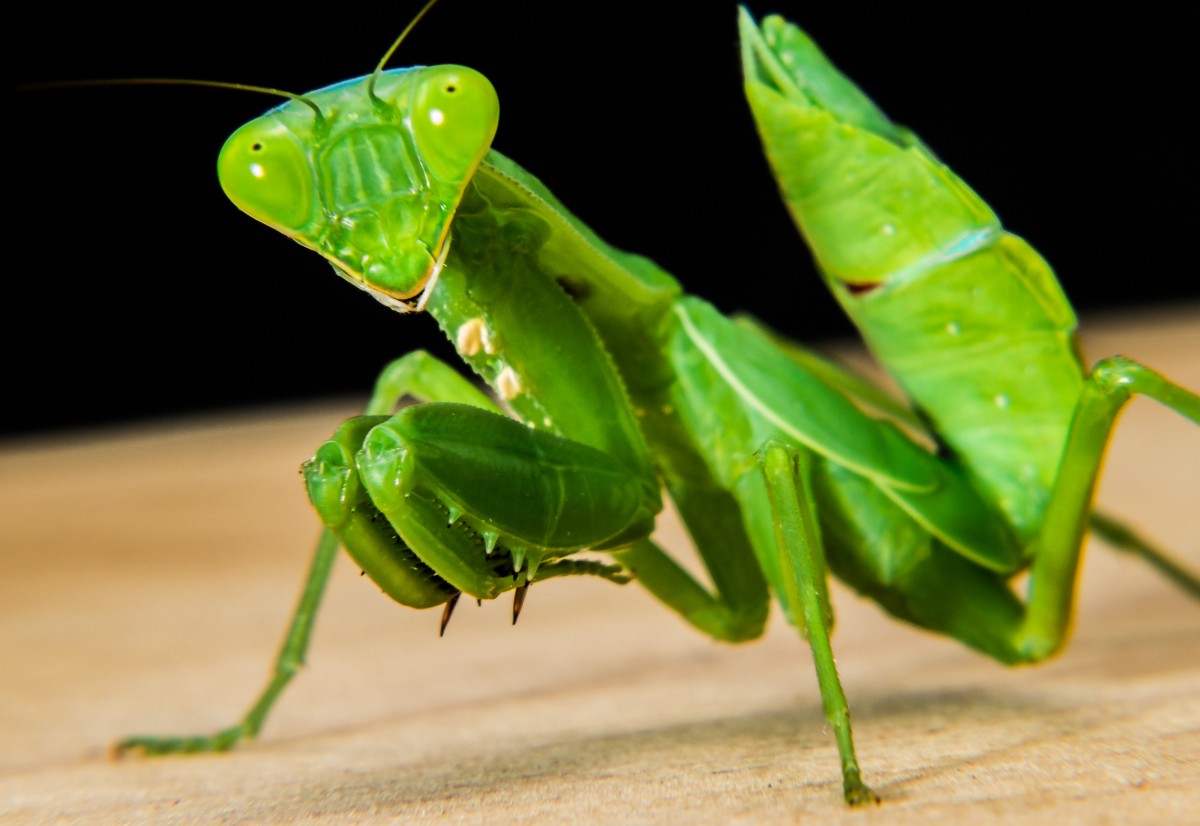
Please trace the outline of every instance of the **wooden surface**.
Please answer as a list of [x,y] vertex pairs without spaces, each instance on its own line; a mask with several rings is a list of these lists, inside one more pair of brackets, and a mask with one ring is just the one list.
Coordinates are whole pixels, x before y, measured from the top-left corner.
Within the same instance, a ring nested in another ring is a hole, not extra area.
[[[775,616],[765,640],[734,648],[695,634],[640,590],[596,581],[555,581],[532,589],[519,626],[509,628],[509,602],[461,606],[444,639],[436,637],[438,614],[397,608],[341,559],[318,624],[309,666],[282,700],[261,739],[226,755],[109,761],[105,748],[121,734],[208,730],[232,722],[259,688],[295,598],[316,530],[296,467],[352,408],[350,403],[8,446],[0,455],[0,821],[7,823],[427,823],[470,822],[792,823],[810,816],[866,822],[1193,822],[1200,799],[1200,608],[1141,564],[1094,543],[1086,559],[1074,641],[1060,658],[1046,665],[1009,671],[952,643],[897,624],[843,588],[834,594],[840,619],[835,641],[866,777],[886,800],[878,810],[851,813],[842,808],[835,747],[824,728],[808,650]],[[1143,399],[1132,404],[1112,446],[1099,501],[1200,566],[1200,430]],[[1200,306],[1093,321],[1085,341],[1091,357],[1120,352],[1144,359],[1191,388],[1200,387]]]

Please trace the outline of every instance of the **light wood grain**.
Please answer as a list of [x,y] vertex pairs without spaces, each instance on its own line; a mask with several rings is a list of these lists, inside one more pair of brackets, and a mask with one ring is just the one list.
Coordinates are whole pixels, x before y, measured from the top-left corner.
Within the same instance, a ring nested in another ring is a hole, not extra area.
[[[1045,666],[1008,670],[949,642],[895,623],[844,589],[838,589],[836,648],[867,778],[886,800],[878,810],[850,813],[842,807],[835,749],[823,724],[808,651],[778,619],[760,642],[733,648],[702,639],[636,587],[560,580],[532,589],[519,626],[509,628],[509,601],[460,608],[444,640],[436,637],[437,613],[396,608],[343,559],[322,611],[308,668],[280,704],[260,740],[225,755],[111,762],[105,748],[121,734],[201,731],[231,723],[259,688],[298,589],[316,528],[297,474],[298,464],[353,406],[342,404],[7,446],[0,456],[0,731],[0,821],[7,823],[431,823],[466,822],[790,823],[816,816],[826,821],[1096,823],[1194,821],[1200,790],[1200,608],[1141,564],[1094,543],[1086,559],[1074,640],[1063,656]],[[1200,429],[1144,400],[1133,403],[1114,439],[1099,501],[1200,566]],[[1144,359],[1190,387],[1200,387],[1200,306],[1094,321],[1085,340],[1093,357],[1119,352]]]

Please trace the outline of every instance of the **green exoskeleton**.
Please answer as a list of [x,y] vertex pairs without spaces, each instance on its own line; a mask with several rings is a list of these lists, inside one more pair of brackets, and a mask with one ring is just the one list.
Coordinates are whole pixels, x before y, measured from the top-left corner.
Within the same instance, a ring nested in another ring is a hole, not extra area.
[[[811,647],[826,716],[838,741],[845,800],[855,805],[877,800],[861,776],[831,645],[827,577],[834,574],[899,618],[954,638],[1004,663],[1038,662],[1062,647],[1070,618],[1081,544],[1088,526],[1161,568],[1181,586],[1200,596],[1198,580],[1112,520],[1089,515],[1093,489],[1113,421],[1132,394],[1147,395],[1200,423],[1200,398],[1138,363],[1114,357],[1087,369],[1076,349],[1073,314],[1048,266],[1028,244],[1003,230],[989,208],[908,131],[890,121],[794,26],[776,17],[758,24],[742,9],[739,21],[747,96],[782,192],[830,287],[908,398],[904,403],[749,321],[728,319],[647,259],[609,248],[529,174],[490,148],[500,107],[488,79],[460,65],[381,72],[299,97],[246,125],[229,139],[218,162],[222,187],[239,208],[327,258],[339,275],[402,313],[428,312],[497,401],[450,367],[418,351],[385,368],[364,416],[346,422],[304,467],[309,495],[327,529],[269,687],[239,724],[209,736],[127,738],[119,747],[155,753],[223,749],[258,732],[271,705],[303,660],[318,602],[339,544],[388,595],[406,606],[443,608],[443,627],[461,594],[481,601],[514,591],[514,618],[530,583],[572,574],[639,583],[699,630],[723,641],[744,641],[762,634],[772,596]],[[683,518],[712,584],[698,582],[650,538],[665,493]],[[573,556],[584,549],[610,554],[611,563]],[[1024,599],[1010,583],[1028,573]],[[394,412],[406,396],[422,402]]]

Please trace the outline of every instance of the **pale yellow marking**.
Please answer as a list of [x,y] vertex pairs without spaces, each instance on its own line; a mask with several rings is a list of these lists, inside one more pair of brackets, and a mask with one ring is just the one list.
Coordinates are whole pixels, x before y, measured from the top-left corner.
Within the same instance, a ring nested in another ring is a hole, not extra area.
[[496,389],[500,396],[506,400],[510,400],[514,398],[524,390],[523,385],[519,376],[511,366],[505,366],[496,377]]
[[455,347],[464,356],[473,356],[478,354],[481,350],[486,348],[485,340],[490,340],[485,322],[480,318],[476,317],[464,322],[457,330],[455,336]]

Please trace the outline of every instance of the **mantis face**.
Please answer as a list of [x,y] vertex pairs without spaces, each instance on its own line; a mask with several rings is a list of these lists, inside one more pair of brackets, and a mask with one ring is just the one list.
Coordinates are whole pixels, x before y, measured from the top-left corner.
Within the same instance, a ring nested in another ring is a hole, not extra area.
[[410,309],[407,301],[425,289],[445,254],[450,223],[466,185],[488,149],[497,128],[499,105],[495,90],[484,76],[464,66],[445,65],[384,72],[376,76],[374,94],[369,91],[369,76],[328,87],[282,105],[237,130],[224,145],[218,161],[219,179],[228,197],[243,211],[325,256],[343,277],[397,309]]

